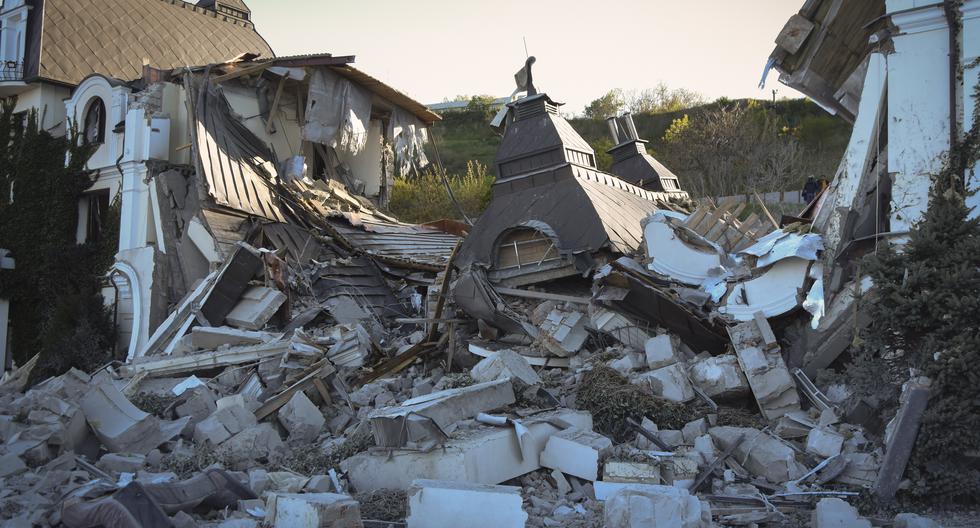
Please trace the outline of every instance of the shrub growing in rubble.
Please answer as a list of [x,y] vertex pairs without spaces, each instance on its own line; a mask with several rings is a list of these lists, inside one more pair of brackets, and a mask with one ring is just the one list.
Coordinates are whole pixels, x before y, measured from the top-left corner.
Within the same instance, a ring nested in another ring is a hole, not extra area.
[[980,372],[976,368],[980,359],[980,220],[968,218],[969,211],[956,187],[937,184],[923,220],[911,230],[908,244],[900,252],[887,248],[869,259],[868,270],[875,284],[878,301],[870,307],[873,322],[862,336],[864,342],[851,367],[851,388],[867,391],[858,378],[867,379],[870,372],[879,380],[888,379],[897,385],[908,378],[910,367],[932,379],[932,391],[906,475],[914,484],[908,492],[911,498],[953,501],[972,500],[980,493],[980,434]]
[[[412,222],[425,222],[443,219],[462,219],[449,197],[442,178],[439,174],[431,172],[423,175],[396,178],[391,192],[390,211],[401,220]],[[465,175],[448,175],[448,180],[455,196],[466,213],[471,219],[475,219],[486,207],[490,200],[494,178],[483,164],[473,161],[469,161]]]

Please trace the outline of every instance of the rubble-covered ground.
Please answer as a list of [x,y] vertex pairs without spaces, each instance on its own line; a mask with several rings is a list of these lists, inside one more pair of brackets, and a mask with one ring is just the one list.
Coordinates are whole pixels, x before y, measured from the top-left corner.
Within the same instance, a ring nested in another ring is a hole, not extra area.
[[[74,370],[27,387],[31,363],[6,376],[0,388],[0,516],[4,526],[403,526],[432,528],[454,526],[610,527],[807,526],[818,528],[853,526],[937,527],[928,517],[883,508],[899,489],[930,381],[913,377],[905,384],[896,416],[881,435],[849,421],[848,388],[841,384],[818,387],[800,370],[787,368],[780,341],[763,311],[720,321],[720,313],[745,311],[735,298],[713,299],[710,284],[691,288],[671,280],[670,268],[655,272],[648,255],[625,256],[599,269],[592,279],[572,278],[499,294],[483,275],[450,267],[429,288],[410,288],[388,275],[386,285],[416,306],[415,317],[384,317],[351,292],[318,300],[306,286],[324,263],[292,270],[287,282],[272,258],[251,278],[219,271],[210,278],[214,290],[236,282],[243,293],[221,326],[179,324],[188,313],[177,310],[136,357],[90,373]],[[799,248],[814,241],[806,235],[777,229],[771,245],[738,265],[727,285],[733,289],[772,270],[752,271],[759,259],[786,262],[771,253],[785,250],[808,263],[817,259]],[[951,526],[968,526],[976,513],[921,512]],[[484,291],[495,322],[471,315],[488,307],[463,291]],[[242,244],[225,269],[262,252]],[[190,293],[186,305],[209,306],[206,288]],[[661,299],[655,312],[635,294]],[[786,312],[800,314],[801,295]]]

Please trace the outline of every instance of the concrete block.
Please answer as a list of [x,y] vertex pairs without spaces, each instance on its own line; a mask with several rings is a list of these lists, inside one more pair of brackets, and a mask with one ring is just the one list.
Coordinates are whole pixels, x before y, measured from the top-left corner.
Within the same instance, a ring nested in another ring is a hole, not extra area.
[[604,506],[604,527],[611,528],[709,528],[711,524],[710,507],[696,497],[679,488],[660,486],[650,486],[642,488],[625,488],[618,491],[606,500]]
[[709,426],[708,422],[706,418],[700,418],[700,419],[689,422],[682,427],[682,434],[685,445],[693,445],[696,438],[707,433]]
[[549,437],[562,429],[549,422],[558,419],[581,429],[592,430],[592,419],[589,413],[564,409],[540,414],[520,422],[529,430],[520,443],[513,428],[486,426],[460,430],[440,449],[426,452],[398,450],[388,453],[362,452],[341,462],[341,467],[347,474],[353,487],[360,492],[384,488],[407,489],[415,479],[429,479],[459,481],[483,484],[498,484],[541,468],[540,454],[544,449]]
[[413,482],[408,491],[408,516],[406,520],[407,528],[454,528],[464,526],[468,528],[523,528],[529,516],[522,509],[521,487],[503,486],[448,481],[426,480],[420,479]]
[[211,390],[206,387],[198,387],[185,392],[182,397],[184,401],[176,406],[175,409],[178,417],[190,417],[188,425],[193,433],[193,427],[212,414],[217,409],[215,396]]
[[297,391],[293,396],[277,413],[278,420],[289,433],[289,438],[294,441],[309,442],[316,440],[325,425],[326,421],[323,415],[317,406],[313,404],[303,391]]
[[234,435],[258,423],[254,415],[242,405],[227,405],[222,408],[223,399],[218,401],[218,409],[205,419],[201,421],[195,426],[193,437],[195,442],[200,444],[207,441],[214,445],[218,445],[224,442]]
[[101,442],[112,452],[145,454],[156,447],[178,435],[191,418],[186,417],[173,421],[163,421],[137,408],[110,382],[105,382],[92,389],[81,399],[80,406],[87,421]]
[[276,338],[275,334],[267,332],[258,332],[223,326],[217,327],[195,326],[188,335],[189,345],[195,349],[213,350],[225,345],[232,346],[261,344],[272,341]]
[[289,493],[278,493],[270,495],[267,504],[265,524],[278,528],[359,528],[363,527],[360,514],[359,503],[347,495],[328,493],[298,494]]
[[248,480],[249,488],[253,490],[257,496],[262,496],[263,493],[267,488],[269,484],[269,477],[267,472],[265,469],[257,468],[253,468],[248,471]]
[[488,412],[515,403],[515,397],[512,383],[508,378],[469,386],[435,392],[405,401],[402,405],[374,410],[369,416],[377,445],[384,447],[402,447],[409,443],[422,443],[433,440],[431,428],[419,421],[426,420],[448,435],[455,429],[456,422],[473,417],[482,412]]
[[640,462],[625,462],[616,461],[612,462],[607,462],[603,467],[603,482],[611,482],[649,484],[657,485],[662,482],[660,466],[652,464]]
[[560,470],[564,473],[591,481],[598,480],[598,464],[600,456],[612,448],[612,441],[601,434],[592,431],[571,427],[551,436],[548,440],[544,450],[540,456],[541,465],[548,468]]
[[645,343],[650,337],[647,333],[623,315],[604,308],[594,308],[591,314],[591,324],[593,329],[611,336],[618,341],[636,351],[643,351]]
[[678,359],[676,355],[669,335],[665,334],[648,339],[645,344],[645,351],[647,364],[650,369],[657,369],[677,363]]
[[704,465],[710,464],[714,459],[716,455],[716,451],[713,440],[709,434],[705,434],[696,438],[695,439],[693,445],[694,451],[701,455],[701,460]]
[[679,363],[675,363],[640,375],[633,379],[632,384],[648,384],[654,393],[668,400],[681,403],[693,400],[696,396],[687,376],[684,366]]
[[623,357],[609,362],[608,365],[612,368],[624,374],[637,370],[644,369],[646,366],[646,362],[645,358],[642,354],[633,352],[627,352]]
[[659,430],[657,433],[662,442],[671,448],[675,448],[685,444],[683,432],[678,430]]
[[268,459],[272,453],[282,449],[283,443],[278,433],[272,424],[264,422],[247,428],[231,437],[223,444],[223,448],[232,454],[235,459],[240,460]]
[[20,457],[13,453],[9,453],[0,457],[0,478],[4,478],[22,473],[28,470],[26,464],[22,461]]
[[112,453],[107,453],[95,464],[102,470],[113,473],[135,473],[143,468],[147,457],[140,455],[127,455]]
[[844,440],[844,436],[828,428],[818,427],[811,430],[807,437],[805,451],[823,458],[829,458],[840,454]]
[[688,368],[693,383],[710,397],[720,399],[741,397],[749,393],[748,381],[742,372],[736,356],[732,354],[726,354],[693,361]]
[[795,458],[795,451],[785,443],[756,429],[724,426],[709,428],[709,433],[719,449],[724,450],[733,443],[741,435],[745,436],[744,440],[734,452],[733,457],[752,474],[760,476],[772,483],[778,484],[799,478],[806,472],[806,468],[797,462]]
[[860,517],[856,508],[851,506],[846,502],[837,498],[823,498],[818,503],[812,515],[812,524],[813,528],[871,528],[873,524],[868,520]]
[[486,382],[508,378],[519,381],[525,385],[536,385],[541,383],[541,379],[524,357],[514,351],[505,349],[494,352],[475,365],[470,371],[471,377],[478,382]]
[[269,320],[286,300],[286,295],[281,291],[271,288],[260,286],[253,286],[246,289],[238,303],[225,317],[225,322],[231,326],[253,330],[260,330]]
[[579,351],[588,337],[587,324],[588,320],[581,312],[567,312],[555,309],[550,312],[540,327],[541,331],[539,338],[543,346],[556,356],[566,357]]

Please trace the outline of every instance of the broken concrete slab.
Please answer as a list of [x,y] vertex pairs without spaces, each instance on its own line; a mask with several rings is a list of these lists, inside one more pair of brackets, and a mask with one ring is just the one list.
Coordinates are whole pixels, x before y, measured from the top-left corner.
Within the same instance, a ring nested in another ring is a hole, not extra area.
[[163,421],[137,408],[109,381],[98,385],[81,399],[80,406],[86,419],[97,437],[110,451],[128,453],[145,454],[180,433],[191,418],[186,417],[173,421]]
[[277,335],[272,333],[246,330],[225,326],[216,327],[198,326],[191,329],[190,333],[185,338],[189,345],[195,349],[213,350],[225,345],[229,346],[252,345],[266,343],[276,339]]
[[813,528],[871,528],[872,524],[869,520],[859,517],[857,509],[841,499],[835,498],[822,498],[817,504],[812,516],[812,524]]
[[840,454],[844,441],[844,436],[826,427],[818,427],[810,430],[807,436],[806,444],[805,451],[823,458],[829,458]]
[[504,486],[447,481],[419,479],[414,481],[408,491],[408,516],[406,520],[407,528],[454,528],[462,526],[469,528],[523,528],[529,516],[522,509],[523,500],[520,487]]
[[165,357],[155,356],[142,358],[120,367],[119,371],[122,376],[131,377],[145,371],[149,377],[166,377],[187,374],[201,370],[205,370],[256,362],[274,357],[280,357],[291,349],[291,343],[287,340],[278,340],[273,342],[256,345],[233,347],[210,352],[201,352],[185,356]]
[[684,443],[688,445],[693,445],[696,438],[707,433],[709,426],[708,420],[705,418],[702,418],[689,422],[682,427],[682,432]]
[[21,458],[17,455],[13,453],[9,453],[0,457],[0,478],[4,478],[16,475],[24,472],[28,470],[28,468]]
[[600,459],[613,445],[610,439],[598,433],[571,427],[553,435],[549,438],[540,456],[540,462],[542,466],[560,471],[564,473],[590,481],[598,480],[598,464]]
[[[417,421],[421,419],[428,420],[440,430],[447,434],[451,433],[457,421],[473,417],[482,412],[488,412],[515,403],[515,398],[512,381],[504,379],[463,387],[435,392],[405,401],[402,405],[378,409],[372,412],[369,416],[377,445],[384,447],[400,447],[409,442],[423,442],[431,438],[422,423],[417,424],[422,428],[412,428],[406,427],[412,416]],[[418,431],[420,436],[412,438],[413,431]]]
[[737,357],[731,353],[717,356],[711,356],[692,361],[689,365],[689,371],[692,382],[708,396],[719,400],[737,398],[749,394],[749,386],[748,381],[739,366]]
[[655,395],[660,396],[670,401],[682,403],[693,400],[696,396],[686,372],[685,366],[679,362],[642,374],[632,379],[632,383],[649,386]]
[[761,477],[776,485],[799,478],[806,472],[806,468],[797,462],[795,458],[795,451],[787,444],[756,429],[725,426],[711,427],[708,432],[718,447],[724,450],[737,441],[740,436],[744,435],[744,439],[732,455],[733,459],[753,474]]
[[914,380],[906,383],[900,398],[901,404],[894,420],[885,450],[885,455],[873,491],[879,499],[892,500],[901,482],[914,445],[921,419],[927,407],[930,391],[928,380]]
[[[281,450],[283,446],[282,440],[274,426],[266,421],[252,426],[236,434],[222,444],[222,449],[231,454],[233,460],[240,462],[268,459],[275,453]],[[247,467],[237,467],[241,471]]]
[[277,289],[261,286],[251,286],[244,291],[238,302],[225,317],[224,321],[231,326],[251,330],[261,330],[286,300],[286,295]]
[[96,466],[105,471],[113,473],[135,473],[143,468],[146,458],[144,455],[127,455],[115,453],[107,453],[100,458]]
[[492,353],[474,366],[470,371],[470,376],[478,382],[486,382],[508,378],[519,381],[525,385],[536,385],[541,383],[541,379],[523,356],[509,349],[504,349]]
[[289,401],[277,413],[278,420],[289,433],[290,441],[308,442],[316,439],[327,422],[317,406],[313,404],[303,391],[297,391]]
[[642,329],[634,322],[621,314],[611,310],[593,305],[590,309],[590,317],[591,327],[598,331],[611,336],[624,345],[636,351],[643,351],[645,344],[650,337],[648,333]]
[[634,483],[641,484],[651,484],[658,485],[662,483],[661,470],[659,465],[641,462],[615,461],[611,461],[604,464],[602,478],[604,482]]
[[763,350],[760,345],[765,342],[757,323],[754,319],[728,329],[740,365],[764,417],[768,420],[776,420],[788,412],[800,410],[800,404],[795,382],[786,365],[778,348]]
[[359,503],[350,496],[330,493],[272,493],[267,500],[265,524],[277,528],[362,528],[362,524]]
[[540,414],[520,421],[529,431],[520,442],[513,429],[488,426],[460,430],[440,449],[427,452],[406,451],[362,452],[340,463],[355,489],[362,492],[383,488],[407,489],[415,479],[428,479],[461,481],[484,484],[498,484],[541,468],[539,456],[550,436],[565,428],[554,425],[552,421],[588,430],[593,427],[590,413],[567,410],[560,410]]
[[604,502],[604,527],[609,528],[639,528],[643,527],[656,528],[708,528],[712,527],[710,508],[707,503],[679,488],[660,486],[651,486],[643,488],[627,488],[619,490]]
[[[246,409],[241,403],[220,405],[226,399],[222,399],[219,403],[217,410],[205,419],[201,421],[195,426],[193,437],[195,442],[201,444],[207,442],[215,446],[221,444],[233,436],[258,423],[254,414]],[[242,396],[236,395],[240,400]]]
[[589,335],[586,327],[588,320],[582,312],[568,312],[556,309],[550,312],[545,320],[540,326],[539,340],[546,349],[553,354],[562,357],[566,357],[579,351]]
[[612,368],[626,375],[633,371],[644,369],[646,368],[646,360],[642,353],[634,352],[626,352],[623,357],[610,361],[607,364]]
[[669,334],[662,334],[647,340],[644,347],[647,364],[650,369],[657,369],[677,363],[679,359],[675,353]]

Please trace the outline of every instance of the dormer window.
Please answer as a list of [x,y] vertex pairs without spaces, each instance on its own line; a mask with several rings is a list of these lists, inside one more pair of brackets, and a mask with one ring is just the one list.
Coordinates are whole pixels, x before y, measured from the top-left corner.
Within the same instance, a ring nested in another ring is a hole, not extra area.
[[101,98],[96,97],[91,100],[85,114],[84,120],[83,139],[84,143],[90,145],[103,144],[105,139],[106,117],[106,109],[104,103]]

